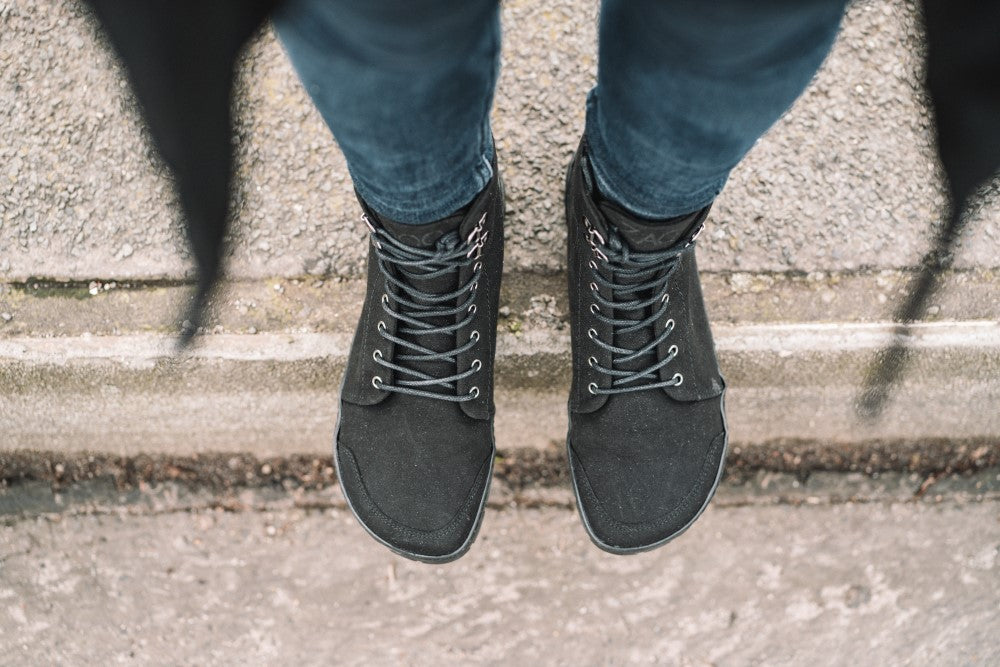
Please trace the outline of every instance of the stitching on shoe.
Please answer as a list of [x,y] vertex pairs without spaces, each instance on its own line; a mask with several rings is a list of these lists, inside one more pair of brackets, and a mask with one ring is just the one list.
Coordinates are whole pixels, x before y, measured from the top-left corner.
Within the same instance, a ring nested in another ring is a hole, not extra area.
[[593,507],[600,517],[632,534],[639,533],[644,527],[651,527],[665,522],[676,517],[687,504],[697,489],[703,484],[711,469],[708,465],[711,459],[711,455],[725,439],[726,433],[724,429],[713,439],[711,447],[706,453],[699,475],[691,489],[668,513],[657,517],[648,521],[631,523],[615,519],[604,506],[603,502],[594,490],[582,459],[570,442],[570,448],[574,450],[575,457],[583,474],[583,480],[586,484],[589,495],[593,497],[595,503]]
[[[337,444],[337,455],[341,456],[339,450],[343,449],[349,454],[350,470],[352,474],[356,479],[367,501],[378,517],[387,522],[390,526],[415,539],[433,536],[451,529],[458,523],[462,514],[469,509],[476,499],[474,492],[483,474],[483,469],[488,466],[492,454],[485,459],[476,476],[465,501],[454,514],[452,519],[440,528],[427,531],[423,531],[401,523],[389,516],[374,500],[368,490],[360,474],[356,459],[349,446]],[[346,496],[346,491],[341,483],[342,490]]]

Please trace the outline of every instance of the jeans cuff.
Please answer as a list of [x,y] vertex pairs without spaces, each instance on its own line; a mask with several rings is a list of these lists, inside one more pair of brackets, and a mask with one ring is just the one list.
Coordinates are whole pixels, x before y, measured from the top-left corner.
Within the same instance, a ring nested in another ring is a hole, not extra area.
[[[721,191],[728,177],[728,172],[721,177],[715,176],[699,181],[693,178],[691,172],[678,163],[679,174],[675,176],[664,170],[649,178],[646,187],[637,186],[634,179],[623,178],[621,174],[642,172],[634,160],[621,161],[621,157],[627,157],[627,148],[609,143],[603,131],[596,87],[588,93],[585,136],[588,157],[596,182],[597,189],[602,196],[633,214],[648,219],[662,219],[685,215],[699,210],[712,203]],[[668,186],[678,183],[688,183],[683,189],[673,190]],[[659,165],[655,165],[659,171],[663,168]]]
[[433,185],[414,190],[390,192],[380,191],[370,186],[353,174],[354,187],[363,200],[379,215],[403,224],[424,224],[443,219],[472,201],[486,186],[493,177],[492,165],[495,148],[490,128],[487,123],[474,161],[444,175]]

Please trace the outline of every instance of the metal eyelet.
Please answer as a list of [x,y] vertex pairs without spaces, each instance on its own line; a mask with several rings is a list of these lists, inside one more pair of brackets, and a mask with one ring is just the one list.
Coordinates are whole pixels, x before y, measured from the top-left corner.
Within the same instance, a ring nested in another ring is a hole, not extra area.
[[477,290],[478,286],[478,281],[474,281],[470,287],[470,292],[473,292]]
[[480,392],[478,387],[476,386],[472,386],[469,391],[469,395],[473,398],[477,398],[479,396]]
[[473,330],[470,334],[470,340],[475,341],[479,341],[480,337],[478,330]]
[[593,314],[598,314],[599,312],[599,307],[595,304],[591,304],[590,308],[590,312]]
[[472,304],[468,307],[467,312],[471,314],[475,314],[477,312],[477,308],[476,304]]
[[381,303],[385,305],[388,305],[389,301],[389,299],[388,295],[384,293],[381,299]]
[[598,291],[598,287],[596,283],[597,282],[591,282],[589,286],[592,292],[597,293]]
[[378,241],[377,236],[377,231],[366,214],[362,214],[361,218],[366,225],[369,229],[372,242],[374,243],[375,247],[381,250],[383,245]]
[[597,384],[592,382],[588,385],[588,389],[589,393],[593,395],[597,395],[597,392],[598,388]]
[[681,373],[675,373],[672,379],[674,386],[680,386],[683,382],[684,378]]
[[673,318],[669,318],[666,322],[664,326],[665,329],[668,329],[672,330],[675,326],[675,322]]
[[372,354],[373,359],[377,361],[381,360],[383,357],[383,355],[381,351],[377,349],[375,349]]
[[593,328],[589,328],[587,332],[588,337],[592,339],[596,339],[598,332]]
[[676,357],[678,354],[679,350],[678,346],[676,344],[672,345],[668,348],[668,353],[673,356]]
[[480,370],[482,367],[482,362],[478,359],[474,359],[471,365],[471,370],[476,371]]
[[478,261],[474,264],[473,269],[473,273],[478,272],[482,269],[483,265],[482,261]]
[[383,381],[381,377],[379,376],[374,376],[372,379],[372,385],[377,389],[381,389],[382,387],[381,386]]
[[380,332],[385,332],[387,329],[386,323],[384,321],[380,320],[377,324],[377,330]]
[[592,269],[596,271],[599,268],[594,260],[590,260],[587,265]]
[[592,367],[593,368],[598,362],[597,358],[591,355],[588,359],[588,366]]
[[669,301],[669,294],[665,293],[664,293],[661,299],[661,303],[668,303]]

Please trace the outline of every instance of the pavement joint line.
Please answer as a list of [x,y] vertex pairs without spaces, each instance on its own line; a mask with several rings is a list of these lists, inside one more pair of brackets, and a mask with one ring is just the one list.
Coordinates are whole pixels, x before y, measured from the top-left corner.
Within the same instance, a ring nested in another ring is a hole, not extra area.
[[[148,361],[169,357],[245,361],[277,360],[296,361],[320,357],[345,357],[350,349],[351,333],[305,333],[212,334],[201,337],[195,348],[181,356],[174,354],[175,336],[159,334],[133,334],[100,336],[42,337],[25,336],[0,339],[0,359],[46,363],[53,360],[102,359]],[[891,322],[854,323],[718,324],[713,327],[716,347],[721,352],[742,352],[775,351],[780,353],[849,351],[879,348],[895,340],[902,325]],[[904,338],[914,349],[977,348],[1000,348],[1000,321],[954,321],[910,324]],[[539,329],[518,334],[499,332],[497,356],[522,355],[525,348],[533,354],[567,354],[570,341],[569,332]]]

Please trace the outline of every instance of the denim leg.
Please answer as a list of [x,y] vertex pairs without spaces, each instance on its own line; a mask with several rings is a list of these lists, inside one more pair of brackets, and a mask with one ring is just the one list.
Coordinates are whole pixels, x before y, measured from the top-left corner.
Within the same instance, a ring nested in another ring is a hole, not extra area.
[[343,151],[356,190],[375,211],[399,222],[420,223],[444,218],[470,201],[491,179],[492,137],[488,119],[499,66],[500,30],[498,0],[290,0],[274,19],[276,30],[306,88]]
[[807,86],[832,46],[846,4],[845,0],[719,0],[711,3],[694,0],[603,0],[599,31],[599,64],[597,85],[588,95],[586,129],[590,159],[601,194],[641,217],[663,218],[686,214],[708,205],[723,188],[730,171]]

